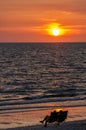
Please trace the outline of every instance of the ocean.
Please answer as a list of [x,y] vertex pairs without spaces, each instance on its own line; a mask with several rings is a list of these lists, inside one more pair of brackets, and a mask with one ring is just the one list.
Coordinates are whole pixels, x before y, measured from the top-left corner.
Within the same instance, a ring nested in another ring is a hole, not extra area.
[[23,111],[28,110],[33,110],[44,109],[60,107],[86,106],[86,43],[0,43],[0,113],[8,111],[12,111],[16,110],[17,111],[21,110]]

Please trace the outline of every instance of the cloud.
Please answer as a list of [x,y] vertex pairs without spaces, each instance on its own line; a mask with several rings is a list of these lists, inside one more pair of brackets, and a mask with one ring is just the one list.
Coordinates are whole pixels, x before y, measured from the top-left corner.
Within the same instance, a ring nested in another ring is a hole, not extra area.
[[53,1],[48,3],[46,2],[45,2],[38,4],[38,8],[44,9],[47,10],[57,10],[64,11],[73,12],[82,13],[86,13],[86,0],[61,0],[59,1],[55,0],[51,0]]
[[18,10],[17,11],[21,10],[25,11],[23,10],[30,10],[28,11],[34,10],[32,11],[40,10],[38,11],[44,10],[42,11],[49,10],[57,10],[64,11],[75,12],[82,13],[86,13],[86,0],[42,0],[44,1],[40,0],[34,0],[30,1],[26,0],[17,0],[13,1],[9,0],[2,0],[4,1],[0,1],[0,9],[4,10],[2,11],[7,10],[9,11],[16,10],[14,11]]

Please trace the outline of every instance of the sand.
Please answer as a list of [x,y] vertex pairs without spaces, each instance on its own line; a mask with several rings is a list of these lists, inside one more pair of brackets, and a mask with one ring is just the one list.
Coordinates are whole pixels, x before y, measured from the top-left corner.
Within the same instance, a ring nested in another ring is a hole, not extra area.
[[30,111],[26,110],[20,111],[13,111],[1,112],[0,115],[0,130],[58,130],[56,129],[61,130],[86,130],[86,106],[82,106],[80,107],[74,107],[64,108],[64,110],[68,110],[68,117],[66,121],[59,126],[56,124],[49,124],[48,127],[44,127],[39,121],[43,119],[45,116],[45,115],[49,114],[52,110],[48,109],[50,110],[42,110]]
[[9,130],[86,130],[86,121],[85,120],[83,121],[77,121],[64,123],[59,126],[56,124],[50,125],[50,124],[46,127],[45,127],[41,125],[32,126],[16,128],[6,129]]

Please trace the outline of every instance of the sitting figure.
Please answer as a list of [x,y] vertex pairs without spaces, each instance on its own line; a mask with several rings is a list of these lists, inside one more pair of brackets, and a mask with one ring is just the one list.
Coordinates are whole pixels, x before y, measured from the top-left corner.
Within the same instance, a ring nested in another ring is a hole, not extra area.
[[39,122],[44,123],[45,128],[47,125],[47,123],[58,122],[58,125],[62,122],[67,118],[67,115],[68,111],[63,111],[61,110],[58,112],[57,113],[55,109],[54,111],[50,113],[50,117],[48,114],[42,121]]
[[58,114],[58,118],[57,119],[58,125],[62,122],[67,118],[68,111],[64,111],[60,110]]

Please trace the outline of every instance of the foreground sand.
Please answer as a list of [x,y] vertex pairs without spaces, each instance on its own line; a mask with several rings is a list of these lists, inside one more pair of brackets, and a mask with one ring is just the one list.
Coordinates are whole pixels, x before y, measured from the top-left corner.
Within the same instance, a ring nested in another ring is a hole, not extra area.
[[48,125],[47,127],[41,126],[43,125],[32,126],[24,127],[16,128],[6,129],[9,130],[86,130],[86,121],[85,120],[83,121],[78,121],[72,122],[64,123],[59,126],[55,124],[51,125]]
[[0,113],[0,130],[28,130],[58,130],[56,129],[61,130],[86,130],[86,106],[83,106],[79,107],[75,107],[63,108],[68,110],[68,117],[66,121],[62,124],[59,126],[55,124],[53,125],[49,124],[45,129],[42,124],[41,125],[39,121],[43,119],[46,116],[44,115],[51,114],[49,113],[53,110],[44,110],[28,111],[29,110],[21,111],[23,110],[19,111],[10,111],[4,112],[4,111]]

